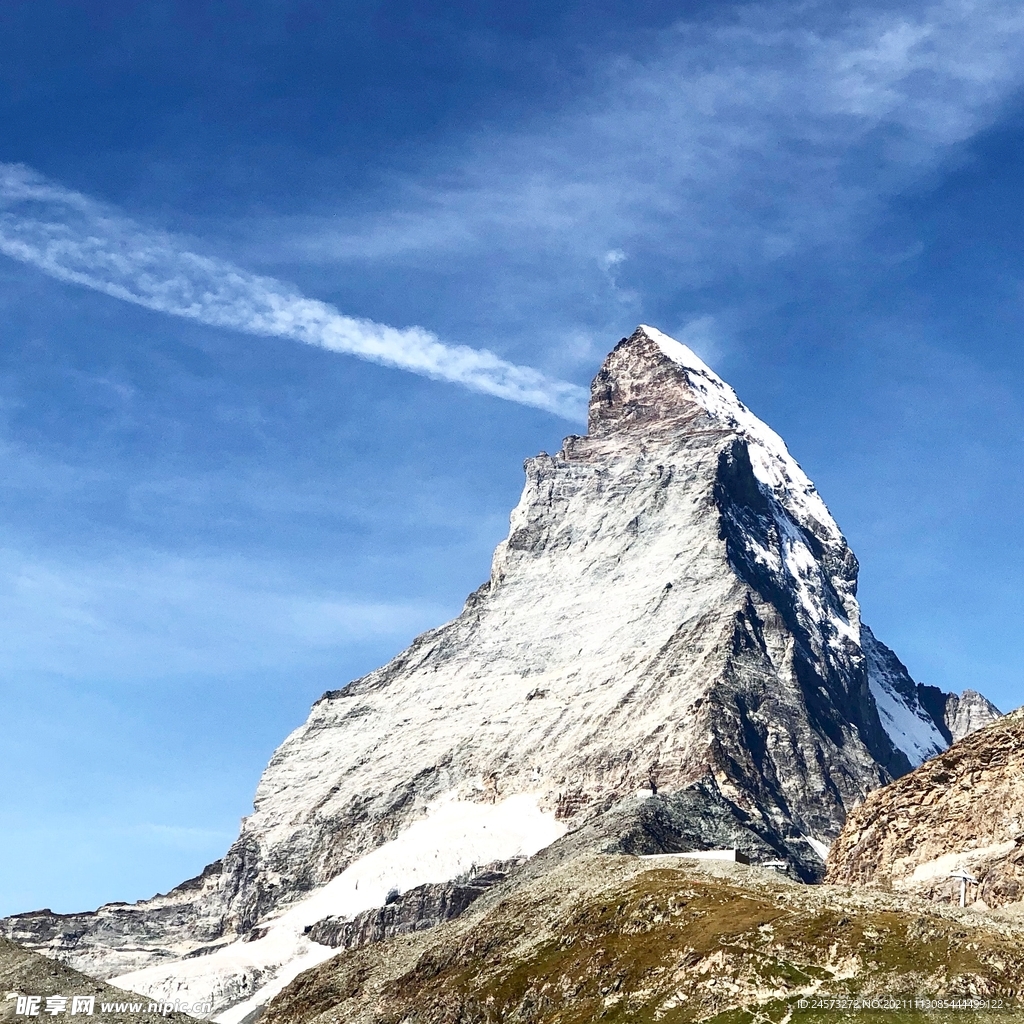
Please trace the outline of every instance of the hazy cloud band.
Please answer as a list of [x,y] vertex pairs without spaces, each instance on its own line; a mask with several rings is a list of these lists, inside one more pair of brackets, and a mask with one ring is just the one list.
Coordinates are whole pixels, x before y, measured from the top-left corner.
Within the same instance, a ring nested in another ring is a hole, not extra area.
[[[297,260],[378,269],[383,281],[398,256],[404,271],[419,266],[429,287],[437,260],[444,259],[455,294],[468,296],[455,313],[471,325],[501,307],[503,335],[528,351],[532,344],[590,364],[623,322],[660,322],[674,334],[686,320],[707,316],[752,327],[777,295],[792,299],[788,286],[776,293],[775,274],[843,281],[854,261],[878,262],[911,251],[915,239],[871,239],[893,198],[927,184],[928,176],[1020,100],[1024,79],[1024,9],[1008,0],[901,0],[900,4],[803,2],[701,5],[668,30],[628,39],[621,54],[604,54],[585,90],[560,108],[508,126],[487,122],[460,144],[447,145],[395,183],[378,209],[343,205],[311,215],[254,221],[252,260]],[[571,333],[596,339],[593,346],[560,344]]]
[[582,387],[550,377],[534,369],[507,362],[490,351],[444,344],[428,330],[417,327],[398,329],[371,321],[345,316],[329,304],[306,297],[278,280],[249,273],[227,262],[186,251],[169,235],[147,230],[92,199],[53,183],[23,165],[0,164],[0,253],[29,264],[60,280],[76,283],[153,310],[247,333],[286,338],[462,385],[473,390],[545,410],[574,421],[585,419],[586,393]]

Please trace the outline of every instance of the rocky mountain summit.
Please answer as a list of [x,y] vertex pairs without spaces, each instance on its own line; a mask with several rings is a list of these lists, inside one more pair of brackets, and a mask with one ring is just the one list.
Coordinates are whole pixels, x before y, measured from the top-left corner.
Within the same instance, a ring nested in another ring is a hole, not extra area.
[[943,717],[949,733],[950,742],[957,742],[992,723],[1001,717],[1001,713],[982,694],[969,689],[959,695],[948,694]]
[[945,903],[959,897],[959,882],[949,875],[962,868],[979,881],[969,894],[970,902],[996,907],[1024,901],[1024,712],[1023,708],[974,733],[885,788],[869,795],[862,806],[852,812],[829,854],[827,879],[834,882],[868,884],[913,893]]
[[483,864],[530,857],[547,846],[588,835],[603,848],[638,853],[733,845],[760,859],[785,859],[803,879],[815,878],[849,811],[873,790],[946,748],[954,732],[979,719],[974,711],[950,714],[950,696],[915,683],[899,660],[862,625],[856,597],[857,561],[817,492],[779,438],[690,350],[652,328],[641,327],[611,352],[592,384],[588,435],[567,437],[560,452],[526,460],[526,487],[485,581],[455,620],[422,635],[387,665],[323,697],[274,755],[258,786],[253,812],[224,858],[165,896],[64,917],[46,911],[6,919],[3,933],[80,968],[147,994],[213,999],[224,1024],[242,1022],[300,972],[334,953],[310,933],[325,918],[350,920],[387,905],[389,892],[441,885]]

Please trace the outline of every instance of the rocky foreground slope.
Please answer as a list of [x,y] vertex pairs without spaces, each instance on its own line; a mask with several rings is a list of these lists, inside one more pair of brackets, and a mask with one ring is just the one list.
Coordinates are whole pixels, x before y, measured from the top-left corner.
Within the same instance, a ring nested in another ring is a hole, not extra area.
[[829,853],[827,877],[829,881],[874,885],[948,902],[959,898],[959,882],[949,875],[962,867],[980,883],[970,888],[969,899],[995,907],[1024,901],[1024,712],[1023,708],[974,733],[890,785],[869,795],[862,806],[853,811]]
[[785,859],[805,879],[821,874],[825,852],[851,809],[874,789],[946,747],[956,727],[948,695],[915,684],[899,660],[862,625],[856,595],[857,561],[818,494],[779,438],[691,351],[652,328],[641,328],[614,348],[592,384],[588,435],[567,437],[560,452],[527,460],[525,489],[486,580],[454,621],[426,633],[385,667],[321,697],[308,718],[276,751],[259,784],[253,812],[224,858],[165,896],[79,915],[24,914],[2,922],[5,933],[87,971],[159,997],[212,998],[224,1024],[235,1024],[275,995],[295,974],[333,954],[310,936],[324,918],[352,920],[386,904],[389,892],[445,883],[479,865],[530,856],[600,816],[618,823],[619,834],[600,841],[643,851],[736,845],[757,859]]
[[[839,887],[798,885],[763,869],[698,867],[679,860],[605,856],[566,860],[518,886],[508,886],[479,901],[464,917],[424,934],[404,936],[344,954],[301,976],[270,1004],[260,1024],[590,1024],[595,1021],[740,1024],[793,1024],[853,1019],[890,1024],[1011,1021],[1024,1012],[1024,921],[1001,920],[877,892]],[[951,1012],[917,1013],[912,1001],[966,999],[983,1001]],[[853,999],[882,1001],[873,1013],[843,1013]]]
[[[154,1024],[161,1021],[171,1024],[191,1024],[206,1008],[189,1006],[190,1013],[186,1014],[169,1006],[153,1006],[145,997],[103,983],[82,974],[61,963],[19,946],[0,937],[0,1021],[4,1024],[24,1023],[32,1017],[51,1020],[74,1016],[76,1020],[97,1020],[103,1024]],[[33,1007],[26,1005],[19,1008],[19,997],[34,997],[40,1001]],[[76,1007],[73,1001],[76,995],[92,1002]],[[66,1004],[48,1002],[53,996],[67,1000]]]

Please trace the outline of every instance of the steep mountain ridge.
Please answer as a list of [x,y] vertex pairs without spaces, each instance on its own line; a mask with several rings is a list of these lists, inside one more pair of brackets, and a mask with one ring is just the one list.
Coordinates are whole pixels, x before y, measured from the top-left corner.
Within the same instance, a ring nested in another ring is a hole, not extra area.
[[350,918],[383,905],[389,891],[445,882],[483,863],[527,857],[614,807],[627,832],[657,804],[664,841],[700,847],[718,841],[700,832],[713,810],[714,832],[760,855],[785,856],[805,878],[821,872],[825,851],[850,811],[869,792],[947,746],[948,725],[932,714],[902,663],[860,623],[856,560],[813,486],[779,439],[693,352],[652,328],[642,326],[611,353],[593,383],[588,436],[569,436],[559,453],[526,460],[526,485],[485,582],[454,621],[420,636],[388,665],[316,701],[309,718],[276,751],[259,784],[252,812],[225,858],[165,897],[64,918],[44,912],[6,919],[4,933],[82,968],[146,993],[211,998],[233,1024],[270,998],[295,974],[332,954],[306,931],[325,916]]

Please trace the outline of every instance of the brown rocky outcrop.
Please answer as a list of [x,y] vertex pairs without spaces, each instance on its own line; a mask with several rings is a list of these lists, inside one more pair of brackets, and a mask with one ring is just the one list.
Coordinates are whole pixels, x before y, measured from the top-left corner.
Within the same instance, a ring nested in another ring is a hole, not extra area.
[[859,808],[852,812],[829,854],[826,882],[867,884],[911,892],[944,902],[959,898],[959,883],[948,876],[961,867],[979,881],[977,887],[971,886],[968,899],[994,907],[1024,901],[1024,709],[1020,709],[959,742],[891,784],[870,794]]

